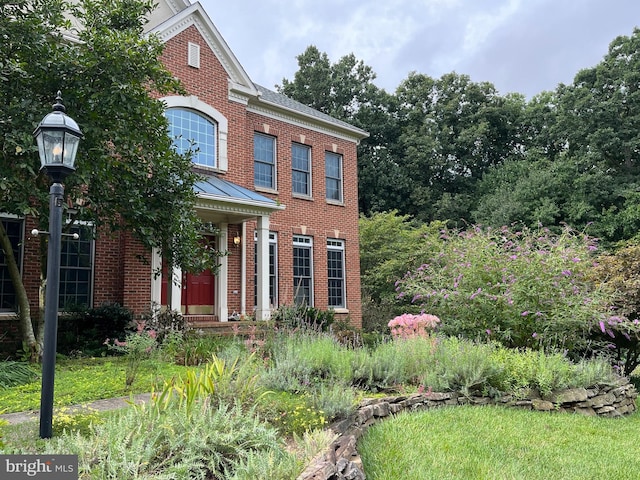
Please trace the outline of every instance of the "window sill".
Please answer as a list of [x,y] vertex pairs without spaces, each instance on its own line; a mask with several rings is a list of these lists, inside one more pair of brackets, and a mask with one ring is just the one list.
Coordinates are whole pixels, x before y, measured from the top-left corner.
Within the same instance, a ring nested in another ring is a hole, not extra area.
[[255,186],[254,184],[254,190],[257,192],[272,194],[278,195],[278,191],[277,189],[267,188],[269,187]]
[[309,201],[313,201],[314,200],[312,196],[309,196],[300,194],[292,193],[292,197],[298,199]]
[[339,314],[348,314],[350,309],[342,307],[340,308],[334,308],[332,309],[334,313]]
[[343,201],[334,200],[328,199],[326,199],[326,203],[329,205],[341,206],[344,207],[345,205]]

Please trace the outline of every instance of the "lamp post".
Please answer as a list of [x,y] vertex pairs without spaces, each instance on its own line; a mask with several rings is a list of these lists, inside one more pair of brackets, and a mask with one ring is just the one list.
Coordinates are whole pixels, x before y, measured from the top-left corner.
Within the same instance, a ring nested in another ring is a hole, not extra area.
[[67,176],[75,171],[74,164],[80,138],[82,134],[76,122],[65,114],[65,108],[62,103],[61,92],[58,91],[53,111],[45,116],[33,133],[37,142],[42,169],[52,181],[49,192],[50,196],[49,230],[44,322],[44,339],[42,365],[42,380],[40,418],[40,438],[52,438],[53,402],[58,320],[60,265],[64,189],[62,182]]

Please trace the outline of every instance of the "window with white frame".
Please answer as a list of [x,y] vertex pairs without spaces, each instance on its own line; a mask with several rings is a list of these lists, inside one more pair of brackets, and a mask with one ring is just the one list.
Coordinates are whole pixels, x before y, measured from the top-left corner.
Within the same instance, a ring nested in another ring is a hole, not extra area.
[[254,186],[265,188],[276,190],[276,142],[274,137],[255,132],[254,135]]
[[311,196],[311,148],[305,145],[294,143],[292,145],[292,193],[307,196]]
[[89,225],[73,225],[67,233],[72,234],[76,233],[80,236],[77,240],[70,236],[66,235],[62,237],[61,248],[59,302],[59,308],[63,310],[75,306],[91,307],[94,251],[93,228]]
[[173,141],[177,152],[181,154],[185,153],[191,149],[193,153],[192,161],[197,165],[213,168],[217,168],[216,141],[216,124],[203,115],[192,110],[181,108],[171,108],[166,110],[165,114],[169,122],[169,134]]
[[[277,232],[269,232],[269,302],[272,307],[278,307],[278,285],[277,280],[278,276],[277,267]],[[254,232],[254,306],[257,305],[257,236],[256,232]]]
[[325,152],[325,172],[326,194],[326,199],[338,202],[343,202],[342,159],[342,155],[337,154],[330,152]]
[[298,305],[302,305],[313,306],[313,257],[312,253],[313,245],[312,237],[298,235],[294,235],[293,240],[293,262],[294,302]]
[[[12,280],[9,275],[7,259],[2,249],[0,249],[0,312],[15,312],[17,305],[16,295]],[[19,268],[21,267],[22,255],[22,245],[24,226],[23,220],[15,218],[0,218],[3,227],[8,237],[12,248],[15,261]]]
[[343,240],[335,239],[327,239],[327,255],[328,277],[328,306],[335,308],[346,308],[345,277],[345,245]]

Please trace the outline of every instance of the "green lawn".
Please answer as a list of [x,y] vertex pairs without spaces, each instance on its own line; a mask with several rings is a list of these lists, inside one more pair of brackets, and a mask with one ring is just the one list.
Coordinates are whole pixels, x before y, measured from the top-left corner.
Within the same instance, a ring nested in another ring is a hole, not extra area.
[[370,427],[359,442],[358,450],[362,458],[368,480],[489,479],[564,480],[605,479],[610,480],[639,478],[640,458],[637,453],[637,440],[640,429],[640,414],[618,419],[596,418],[565,414],[545,413],[495,407],[478,407],[466,406],[403,414]]
[[[143,363],[131,388],[126,388],[125,381],[126,359],[122,357],[100,357],[58,361],[56,369],[54,396],[54,402],[56,406],[65,406],[89,402],[94,400],[126,396],[133,394],[150,392],[152,388],[161,386],[164,380],[185,371],[186,367],[176,365],[172,363],[148,360]],[[41,378],[21,386],[7,389],[0,389],[0,413],[10,413],[22,411],[36,410],[40,408]]]

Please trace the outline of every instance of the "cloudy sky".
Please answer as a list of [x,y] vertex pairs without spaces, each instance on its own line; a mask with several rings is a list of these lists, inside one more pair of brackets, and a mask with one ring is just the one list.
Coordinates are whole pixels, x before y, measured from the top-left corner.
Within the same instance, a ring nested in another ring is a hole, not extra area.
[[377,76],[374,84],[392,93],[411,70],[436,78],[451,71],[469,75],[474,82],[489,81],[502,93],[518,92],[530,97],[544,90],[553,90],[560,83],[571,83],[575,74],[581,69],[593,66],[601,60],[612,40],[620,35],[631,35],[635,26],[640,26],[640,1],[636,0],[199,0],[253,81],[271,89],[285,78],[292,80],[297,68],[296,56],[313,44],[334,62],[351,53],[371,67]]

